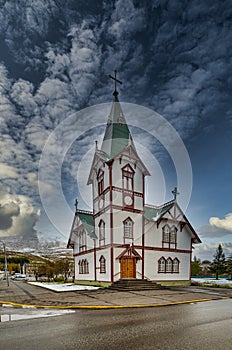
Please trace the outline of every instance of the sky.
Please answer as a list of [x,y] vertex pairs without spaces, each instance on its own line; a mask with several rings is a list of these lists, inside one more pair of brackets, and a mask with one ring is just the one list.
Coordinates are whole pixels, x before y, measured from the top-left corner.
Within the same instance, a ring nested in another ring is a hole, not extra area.
[[113,97],[114,84],[108,76],[117,69],[119,78],[123,83],[119,88],[119,97],[135,143],[141,157],[150,167],[151,176],[147,182],[146,203],[159,205],[172,198],[171,190],[177,185],[180,193],[177,200],[183,205],[189,220],[200,236],[202,244],[196,246],[193,254],[202,259],[212,259],[218,244],[222,244],[226,256],[232,253],[232,211],[231,204],[232,182],[231,148],[232,142],[232,77],[232,9],[230,1],[169,0],[116,0],[112,1],[74,0],[1,0],[0,5],[0,238],[22,238],[26,245],[31,239],[48,240],[58,239],[67,242],[74,212],[74,201],[77,196],[80,208],[91,210],[91,189],[85,186],[96,140],[101,142]]

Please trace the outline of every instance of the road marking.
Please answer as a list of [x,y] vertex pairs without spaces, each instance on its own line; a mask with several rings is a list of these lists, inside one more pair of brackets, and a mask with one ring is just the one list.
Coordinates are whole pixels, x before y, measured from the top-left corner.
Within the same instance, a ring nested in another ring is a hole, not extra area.
[[140,304],[118,305],[47,305],[27,304],[23,304],[19,303],[2,301],[0,299],[0,304],[3,306],[20,307],[24,307],[24,308],[28,307],[33,308],[60,309],[113,309],[134,308],[156,307],[166,306],[177,305],[194,303],[210,301],[217,300],[222,300],[229,299],[232,297],[224,296],[223,297],[213,298],[205,298],[201,299],[172,302],[157,304]]

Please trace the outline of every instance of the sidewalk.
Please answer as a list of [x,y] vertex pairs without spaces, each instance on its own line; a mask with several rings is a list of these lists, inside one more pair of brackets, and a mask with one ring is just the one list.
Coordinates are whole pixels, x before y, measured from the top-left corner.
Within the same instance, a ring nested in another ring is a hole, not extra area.
[[132,291],[115,291],[104,289],[100,289],[92,291],[86,291],[56,292],[48,290],[44,288],[28,284],[24,282],[11,282],[8,288],[5,281],[0,281],[0,305],[11,305],[17,307],[26,307],[30,306],[46,308],[113,308],[140,307],[162,306],[198,302],[213,300],[232,298],[232,289],[192,287],[176,287],[154,290]]

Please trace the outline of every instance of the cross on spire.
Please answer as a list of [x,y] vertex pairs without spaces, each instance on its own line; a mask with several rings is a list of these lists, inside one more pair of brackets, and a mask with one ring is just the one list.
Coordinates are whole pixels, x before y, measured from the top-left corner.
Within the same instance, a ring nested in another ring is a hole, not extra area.
[[173,191],[172,192],[173,196],[174,194],[174,199],[176,202],[177,195],[181,194],[177,191],[177,187],[175,187]]
[[111,75],[109,75],[109,79],[110,77],[113,81],[114,79],[115,85],[115,89],[113,94],[115,97],[115,99],[118,95],[117,87],[117,83],[122,84],[122,83],[121,81],[117,79],[117,70],[114,70],[114,77]]

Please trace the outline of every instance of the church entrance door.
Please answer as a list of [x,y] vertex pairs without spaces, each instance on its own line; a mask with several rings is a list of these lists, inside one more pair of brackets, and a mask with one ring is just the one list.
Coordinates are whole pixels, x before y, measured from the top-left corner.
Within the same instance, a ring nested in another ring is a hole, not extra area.
[[120,267],[120,277],[121,279],[126,278],[136,278],[136,258],[127,257],[123,257],[121,258]]

